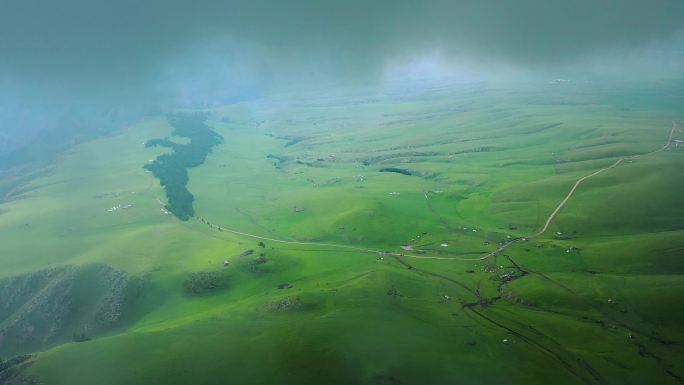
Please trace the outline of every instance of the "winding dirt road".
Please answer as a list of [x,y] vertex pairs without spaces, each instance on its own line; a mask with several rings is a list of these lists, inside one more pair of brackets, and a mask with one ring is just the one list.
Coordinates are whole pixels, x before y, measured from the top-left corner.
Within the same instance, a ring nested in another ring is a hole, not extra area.
[[526,238],[536,237],[542,234],[546,231],[553,220],[565,204],[573,195],[582,182],[603,172],[616,167],[622,163],[626,159],[636,159],[645,156],[654,154],[665,150],[669,148],[672,142],[673,135],[677,128],[676,122],[673,119],[672,123],[672,127],[667,140],[664,146],[651,152],[644,154],[627,157],[619,159],[609,166],[578,179],[566,196],[559,204],[549,216],[541,229],[536,233]]
[[677,128],[677,123],[673,120],[671,129],[667,141],[662,147],[648,153],[621,158],[619,159],[609,166],[596,171],[577,180],[571,189],[565,197],[555,208],[549,216],[540,230],[533,234],[526,237],[516,238],[508,242],[480,259],[485,259],[489,257],[500,253],[510,246],[521,241],[539,236],[546,232],[550,225],[562,208],[575,193],[579,186],[586,180],[618,166],[626,159],[634,159],[658,153],[667,150],[671,145],[674,134]]
[[205,221],[208,225],[218,230],[256,239],[285,244],[339,248],[343,248],[366,253],[370,253],[384,256],[405,257],[419,259],[453,260],[468,261],[480,261],[499,254],[513,244],[532,238],[537,237],[545,233],[559,212],[575,193],[582,183],[586,180],[618,166],[626,159],[635,159],[664,151],[668,149],[671,145],[674,134],[677,128],[676,122],[673,119],[671,130],[666,143],[660,148],[648,153],[620,158],[610,165],[578,179],[565,197],[555,208],[548,217],[541,229],[535,233],[526,237],[514,238],[483,257],[471,258],[449,257],[430,256],[400,253],[380,250],[369,249],[350,245],[312,242],[291,241],[266,237],[239,231],[213,224],[209,222]]
[[616,167],[626,159],[636,159],[640,157],[654,154],[665,150],[669,148],[672,142],[673,135],[677,128],[676,122],[673,119],[672,123],[672,127],[666,144],[662,147],[649,153],[622,158],[619,159],[611,165],[579,179],[572,188],[564,199],[559,204],[550,215],[542,228],[536,233],[527,237],[530,238],[541,235],[546,231],[553,220],[558,213],[568,200],[570,199],[582,182],[605,171]]
[[325,247],[344,248],[354,250],[361,252],[376,254],[384,256],[397,256],[424,259],[439,259],[443,260],[456,259],[460,258],[446,257],[428,256],[414,255],[378,250],[364,248],[342,244],[336,244],[312,242],[291,241],[265,237],[230,229],[206,222],[211,226],[217,229],[217,230],[229,232],[234,234],[267,241],[286,244],[313,246]]
[[574,194],[581,183],[588,179],[597,175],[607,170],[617,167],[624,159],[619,159],[611,165],[605,168],[599,170],[593,173],[578,179],[566,196],[558,205],[549,216],[543,226],[538,232],[534,234],[529,236],[529,238],[535,237],[541,235],[546,231],[553,220],[558,213],[566,203]]

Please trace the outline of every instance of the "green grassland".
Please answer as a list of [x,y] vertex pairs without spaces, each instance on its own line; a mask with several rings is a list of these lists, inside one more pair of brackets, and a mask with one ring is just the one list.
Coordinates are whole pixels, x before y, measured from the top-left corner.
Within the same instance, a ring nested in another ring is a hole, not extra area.
[[[14,189],[0,211],[0,357],[33,354],[20,365],[0,370],[0,383],[96,384],[676,384],[684,382],[684,206],[682,202],[684,149],[673,145],[665,151],[631,159],[664,146],[674,119],[684,126],[682,84],[654,84],[617,88],[602,84],[546,83],[492,87],[482,83],[411,87],[396,85],[378,93],[362,89],[327,89],[314,93],[283,93],[259,100],[204,110],[207,125],[225,140],[213,148],[202,164],[186,169],[193,214],[186,222],[175,217],[159,180],[145,167],[187,145],[164,116],[149,118],[112,136],[82,143],[63,153],[55,164]],[[584,182],[543,235],[514,244],[498,255],[486,256],[506,241],[535,233],[577,180],[622,158],[624,163]],[[145,147],[155,137],[180,145]],[[405,256],[373,253],[361,249],[385,251]],[[9,178],[1,185],[15,186]],[[673,138],[684,139],[677,129]]]

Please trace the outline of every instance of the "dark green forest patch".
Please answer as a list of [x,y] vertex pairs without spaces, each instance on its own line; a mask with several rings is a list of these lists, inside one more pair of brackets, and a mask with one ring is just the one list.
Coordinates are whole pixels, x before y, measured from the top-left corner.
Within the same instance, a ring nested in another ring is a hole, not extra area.
[[173,153],[160,155],[151,163],[143,166],[150,171],[160,180],[160,184],[164,187],[168,202],[166,209],[181,220],[187,220],[194,215],[193,201],[194,197],[186,187],[189,179],[187,169],[200,166],[215,146],[223,142],[223,138],[215,132],[205,123],[207,117],[203,114],[176,114],[167,116],[168,121],[174,128],[172,135],[190,139],[189,143],[181,144],[165,139],[153,139],[146,142],[146,147],[160,146],[173,149]]
[[386,172],[397,173],[405,175],[414,175],[414,173],[412,170],[399,168],[393,167],[386,167],[388,168],[383,168],[378,171],[382,172]]
[[224,273],[220,271],[202,271],[190,273],[184,283],[184,287],[187,292],[191,294],[203,294],[213,292],[227,286],[226,277]]

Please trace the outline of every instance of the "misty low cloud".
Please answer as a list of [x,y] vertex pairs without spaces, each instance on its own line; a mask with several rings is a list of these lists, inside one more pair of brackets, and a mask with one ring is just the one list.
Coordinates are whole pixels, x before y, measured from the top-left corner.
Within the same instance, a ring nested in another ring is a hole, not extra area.
[[[177,106],[205,105],[253,97],[268,89],[294,83],[320,84],[321,79],[367,82],[395,76],[418,76],[426,71],[438,74],[489,72],[568,70],[580,65],[598,69],[618,65],[623,70],[633,62],[642,74],[649,72],[652,64],[661,75],[682,72],[682,19],[684,4],[681,0],[578,0],[574,1],[510,0],[381,0],[373,1],[271,0],[195,1],[179,0],[115,1],[93,0],[12,0],[3,2],[0,17],[0,99],[28,107],[0,108],[0,131],[30,132],[57,124],[53,118],[69,108],[88,107],[98,117],[115,106],[116,110],[156,111]],[[26,109],[47,111],[37,120],[17,113]],[[16,147],[5,142],[0,148]]]
[[3,71],[51,80],[60,79],[65,83],[100,83],[119,78],[143,81],[153,78],[168,60],[205,42],[225,39],[259,47],[261,51],[254,64],[269,67],[296,63],[312,54],[336,57],[336,70],[373,70],[382,63],[387,55],[398,55],[415,50],[440,48],[444,53],[455,52],[461,55],[510,61],[524,65],[536,62],[557,62],[606,48],[622,47],[626,49],[674,34],[682,29],[683,2],[676,0],[580,0],[576,1],[506,0],[415,1],[399,0],[359,1],[271,0],[203,1],[155,0],[145,1],[28,0],[5,2],[0,19],[0,43],[3,59],[0,65]]

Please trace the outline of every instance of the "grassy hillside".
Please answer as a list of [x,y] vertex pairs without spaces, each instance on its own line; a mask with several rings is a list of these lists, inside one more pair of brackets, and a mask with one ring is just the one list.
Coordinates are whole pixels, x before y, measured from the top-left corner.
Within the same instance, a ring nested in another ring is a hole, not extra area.
[[[380,94],[361,90],[323,90],[314,95],[289,94],[202,111],[213,142],[186,171],[183,187],[194,199],[179,212],[149,168],[192,144],[178,122],[159,117],[144,120],[114,136],[80,144],[63,154],[50,171],[31,180],[14,199],[0,205],[0,353],[4,358],[31,353],[9,377],[49,384],[284,384],[494,384],[678,384],[684,377],[684,312],[679,304],[684,296],[684,205],[680,202],[684,148],[672,145],[662,152],[647,154],[666,144],[673,120],[684,122],[676,103],[652,101],[655,84],[627,90],[599,86],[552,83],[494,88],[481,84],[431,88],[389,88]],[[623,159],[621,164],[585,181],[552,222],[546,232],[491,255],[500,245],[536,232],[578,179]],[[671,86],[663,93],[682,101],[684,91]],[[164,146],[145,146],[153,138],[169,142]],[[684,139],[678,128],[673,138]]]

